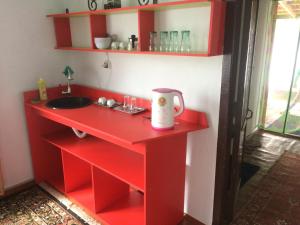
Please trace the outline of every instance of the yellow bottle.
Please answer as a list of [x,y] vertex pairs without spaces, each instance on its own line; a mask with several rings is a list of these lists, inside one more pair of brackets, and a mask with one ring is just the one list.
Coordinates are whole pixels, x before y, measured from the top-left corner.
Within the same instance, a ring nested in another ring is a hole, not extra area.
[[47,94],[46,85],[45,81],[41,78],[40,78],[37,83],[38,85],[39,92],[40,98],[40,100],[45,101],[43,100],[47,100]]

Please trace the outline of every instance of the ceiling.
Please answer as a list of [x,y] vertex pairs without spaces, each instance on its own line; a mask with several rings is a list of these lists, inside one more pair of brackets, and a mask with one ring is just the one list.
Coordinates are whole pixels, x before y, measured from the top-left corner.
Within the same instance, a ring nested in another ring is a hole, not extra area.
[[278,1],[277,12],[277,18],[293,18],[300,17],[300,0],[286,0],[284,1]]

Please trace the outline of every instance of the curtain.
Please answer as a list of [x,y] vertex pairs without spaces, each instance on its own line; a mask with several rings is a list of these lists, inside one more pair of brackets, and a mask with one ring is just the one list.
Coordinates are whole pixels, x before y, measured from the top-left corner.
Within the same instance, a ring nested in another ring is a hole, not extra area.
[[269,71],[271,59],[273,42],[275,28],[277,12],[278,1],[273,0],[275,1],[270,1],[267,3],[266,18],[265,29],[266,33],[264,38],[263,57],[262,56],[263,65],[261,69],[262,79],[261,83],[260,81],[261,87],[259,88],[261,91],[260,96],[261,94],[261,100],[259,106],[260,111],[259,115],[259,119],[258,123],[260,128],[264,127],[266,111],[266,108],[268,96],[268,89]]

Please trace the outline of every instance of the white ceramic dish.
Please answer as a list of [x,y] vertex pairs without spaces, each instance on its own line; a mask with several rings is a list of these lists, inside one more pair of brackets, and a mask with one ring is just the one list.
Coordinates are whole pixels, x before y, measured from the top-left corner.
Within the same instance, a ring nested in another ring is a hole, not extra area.
[[112,38],[110,37],[96,37],[98,38],[94,38],[94,40],[95,44],[98,49],[106,49],[110,48],[111,42],[112,42]]

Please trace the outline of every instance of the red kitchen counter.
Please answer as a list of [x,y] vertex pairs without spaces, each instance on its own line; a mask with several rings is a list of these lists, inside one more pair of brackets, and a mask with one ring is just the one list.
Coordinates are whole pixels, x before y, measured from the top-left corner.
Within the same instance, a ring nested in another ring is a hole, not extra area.
[[[71,200],[81,206],[93,217],[106,225],[177,225],[183,217],[186,158],[187,133],[208,128],[205,113],[187,109],[176,121],[175,129],[165,131],[157,131],[152,128],[149,118],[150,112],[134,115],[130,115],[93,104],[84,108],[64,110],[47,108],[44,101],[34,105],[31,101],[39,95],[36,90],[24,92],[24,102],[34,174],[36,183],[45,182],[64,194]],[[72,85],[72,95],[88,97],[95,100],[102,96],[122,102],[123,94],[77,85]],[[62,86],[47,89],[49,99],[61,97]],[[85,132],[89,134],[86,138],[79,139],[72,132],[71,127]],[[150,101],[145,99],[137,99],[137,105],[150,109]]]
[[[135,115],[130,115],[111,109],[99,106],[94,104],[87,107],[76,109],[56,109],[54,110],[46,107],[44,102],[36,104],[32,104],[30,100],[34,96],[38,94],[35,90],[24,93],[26,105],[29,106],[36,111],[39,115],[67,126],[76,128],[83,131],[105,140],[112,141],[122,142],[130,145],[162,138],[190,132],[207,128],[208,127],[206,117],[204,113],[191,110],[186,110],[182,117],[176,120],[175,127],[174,129],[166,131],[158,131],[151,128],[150,113],[142,113]],[[112,97],[122,102],[122,95],[115,93],[77,85],[73,85],[72,89],[74,96],[84,96],[89,97],[95,100],[101,96]],[[59,97],[60,88],[52,88],[47,91],[50,92],[50,98]],[[138,103],[143,106],[149,108],[150,103],[143,99],[139,99]]]

